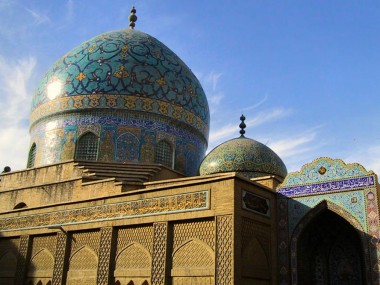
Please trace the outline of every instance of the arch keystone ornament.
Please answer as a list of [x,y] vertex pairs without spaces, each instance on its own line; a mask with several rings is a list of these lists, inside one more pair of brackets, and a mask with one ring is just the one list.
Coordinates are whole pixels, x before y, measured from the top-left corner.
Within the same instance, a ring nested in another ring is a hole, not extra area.
[[[352,240],[357,239],[361,249],[353,248],[351,252],[359,252],[355,255],[363,256],[363,261],[360,266],[362,279],[356,280],[351,284],[378,284],[379,278],[379,271],[377,267],[380,252],[377,243],[370,242],[379,238],[379,218],[377,192],[377,177],[372,171],[368,171],[359,164],[346,164],[342,160],[323,157],[301,167],[301,171],[288,174],[282,184],[277,188],[278,228],[279,262],[280,284],[302,284],[306,279],[299,280],[298,275],[301,270],[298,261],[302,257],[298,249],[302,235],[311,224],[321,216],[329,214],[337,223],[335,229],[347,223],[345,227],[352,233]],[[348,259],[351,265],[358,261],[353,257],[349,260],[348,256],[355,256],[347,252],[347,256],[339,255],[341,259]],[[335,228],[325,224],[326,230],[326,235],[331,237]],[[315,256],[319,256],[319,265],[327,260],[325,254],[320,252],[320,257],[316,251]],[[322,282],[325,278],[331,278],[321,275],[318,282]],[[345,268],[354,268],[347,263]],[[307,278],[303,274],[301,278]],[[318,248],[317,243],[314,248]],[[329,263],[332,267],[334,263]]]

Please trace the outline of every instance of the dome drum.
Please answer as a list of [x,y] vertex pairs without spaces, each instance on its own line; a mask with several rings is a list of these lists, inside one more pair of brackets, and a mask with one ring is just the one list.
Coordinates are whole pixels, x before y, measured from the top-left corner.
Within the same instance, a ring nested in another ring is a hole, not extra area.
[[189,175],[195,175],[202,159],[207,147],[207,142],[189,128],[173,124],[168,118],[159,118],[152,114],[137,113],[127,114],[120,112],[103,111],[97,114],[91,113],[73,113],[69,116],[58,116],[39,121],[32,130],[31,135],[34,139],[33,143],[37,145],[36,164],[41,165],[49,164],[76,158],[76,149],[79,139],[84,135],[90,133],[95,135],[98,141],[98,148],[95,160],[104,161],[156,163],[155,156],[159,143],[163,141],[168,142],[172,149],[172,165],[166,165]]
[[79,140],[87,132],[94,135],[92,139],[92,148],[98,147],[97,152],[90,157],[104,161],[113,161],[156,162],[160,146],[165,145],[160,141],[167,141],[166,164],[188,175],[195,175],[207,148],[209,128],[209,110],[207,100],[200,83],[188,67],[168,48],[158,40],[140,31],[130,29],[106,33],[85,42],[62,57],[45,74],[33,96],[30,123],[31,145],[36,144],[35,166],[81,157],[77,149]]

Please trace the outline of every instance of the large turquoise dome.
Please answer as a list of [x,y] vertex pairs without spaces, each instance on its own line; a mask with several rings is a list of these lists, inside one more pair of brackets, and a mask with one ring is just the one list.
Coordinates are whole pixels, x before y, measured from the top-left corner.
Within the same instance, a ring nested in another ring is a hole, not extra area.
[[262,176],[273,175],[283,178],[287,175],[287,170],[285,165],[279,156],[275,152],[265,145],[255,140],[243,137],[239,137],[228,141],[221,144],[212,150],[205,158],[201,164],[200,169],[200,175],[204,175],[216,173],[229,172],[238,172],[249,178],[253,178]]
[[209,109],[205,94],[198,80],[192,72],[178,56],[162,43],[150,35],[131,29],[102,34],[83,43],[69,52],[56,62],[47,72],[42,79],[33,97],[31,120],[32,125],[38,120],[53,113],[86,109],[101,109],[105,108],[143,111],[163,115],[193,126],[207,136],[209,125]]
[[31,144],[28,166],[34,166],[58,162],[69,159],[126,162],[159,163],[175,169],[188,175],[195,175],[207,149],[209,129],[209,109],[205,94],[197,78],[181,59],[160,41],[149,35],[133,29],[127,29],[102,34],[83,43],[69,52],[61,58],[46,72],[33,96],[30,124]]

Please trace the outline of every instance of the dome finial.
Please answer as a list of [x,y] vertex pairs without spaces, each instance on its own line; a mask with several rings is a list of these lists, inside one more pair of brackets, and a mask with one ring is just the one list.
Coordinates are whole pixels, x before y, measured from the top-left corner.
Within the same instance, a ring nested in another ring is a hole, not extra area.
[[244,129],[246,128],[246,124],[244,122],[245,118],[246,119],[244,115],[242,114],[240,118],[241,122],[239,126],[241,129],[240,131],[241,137],[244,137],[245,131]]
[[137,16],[135,15],[136,11],[135,7],[133,6],[132,5],[131,13],[129,17],[130,24],[129,25],[130,29],[134,29],[135,25],[135,23],[137,20]]

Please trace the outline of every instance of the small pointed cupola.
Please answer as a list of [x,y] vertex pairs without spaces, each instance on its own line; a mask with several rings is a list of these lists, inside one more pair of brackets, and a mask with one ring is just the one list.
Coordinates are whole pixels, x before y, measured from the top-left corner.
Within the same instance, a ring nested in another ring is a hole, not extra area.
[[285,165],[279,156],[267,146],[255,140],[245,137],[245,132],[246,125],[244,121],[246,119],[243,114],[240,118],[241,122],[239,126],[240,128],[240,137],[227,141],[214,148],[203,160],[199,169],[200,175],[228,172],[237,172],[248,178],[253,178],[271,175],[275,175],[283,180],[287,174],[287,170]]

